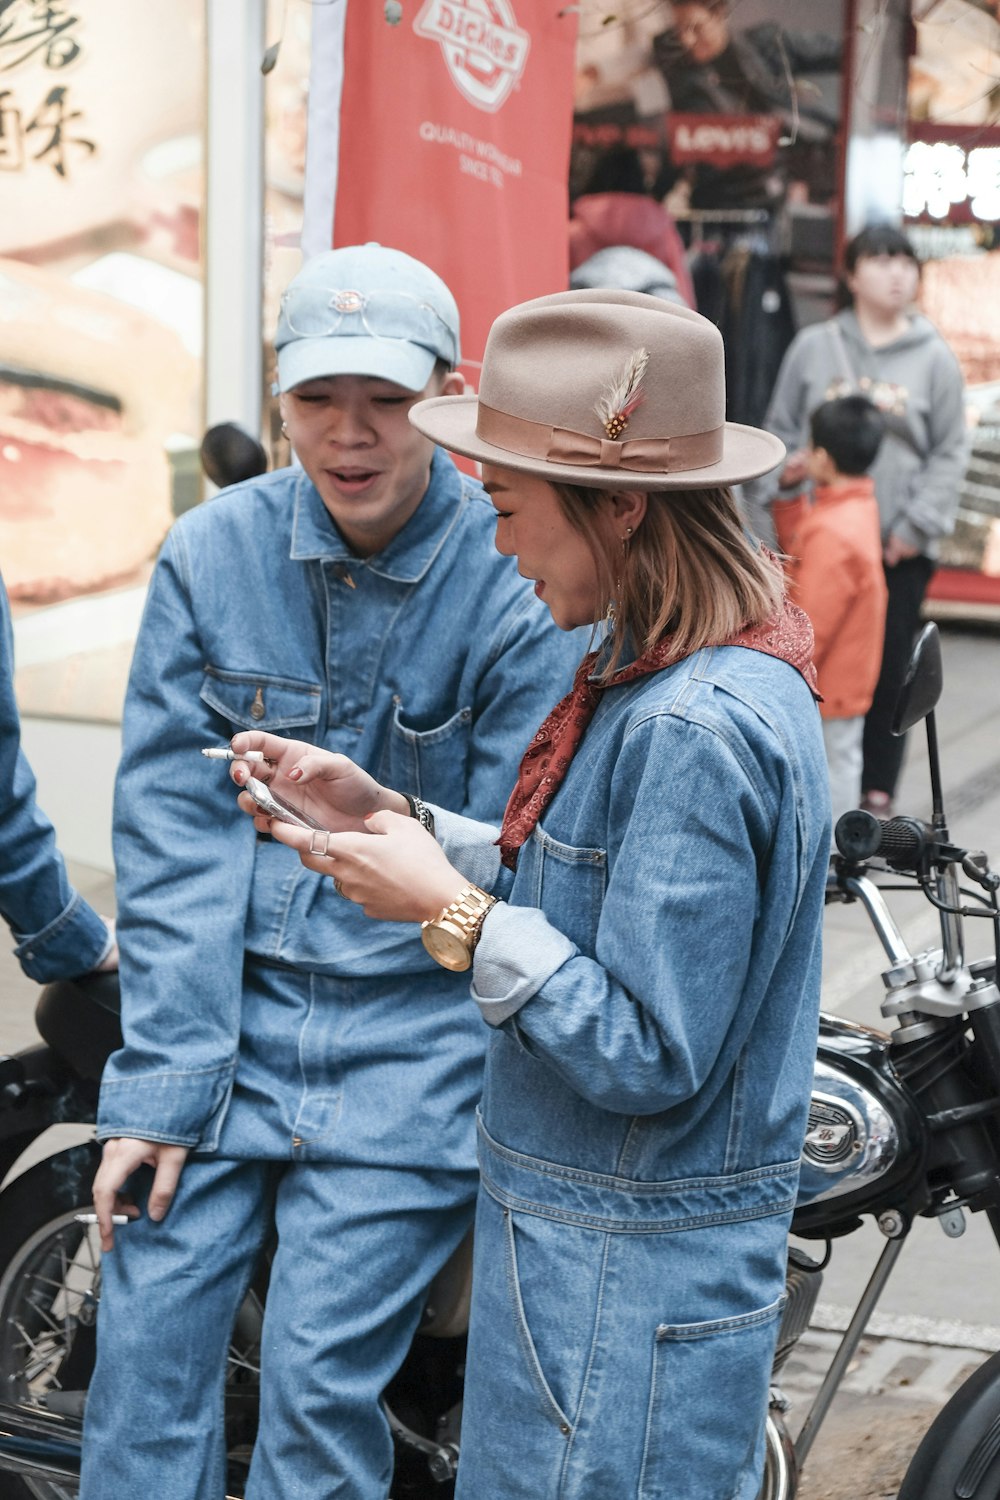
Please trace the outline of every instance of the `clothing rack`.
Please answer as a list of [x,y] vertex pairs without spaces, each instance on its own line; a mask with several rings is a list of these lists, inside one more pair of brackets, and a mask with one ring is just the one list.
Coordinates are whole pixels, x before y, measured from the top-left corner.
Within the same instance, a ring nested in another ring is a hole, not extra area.
[[720,210],[702,209],[680,209],[672,212],[672,216],[676,222],[691,223],[693,230],[690,249],[697,249],[703,244],[705,227],[713,225],[726,226],[770,225],[772,214],[768,208],[756,208]]

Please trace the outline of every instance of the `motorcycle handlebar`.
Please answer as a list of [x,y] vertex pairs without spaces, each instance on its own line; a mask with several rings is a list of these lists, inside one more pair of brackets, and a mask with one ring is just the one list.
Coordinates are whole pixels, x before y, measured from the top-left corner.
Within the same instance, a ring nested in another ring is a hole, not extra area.
[[886,821],[880,820],[867,811],[856,809],[843,814],[837,822],[835,836],[838,849],[843,856],[854,861],[882,858],[892,868],[898,870],[913,870],[919,867],[929,846],[933,845],[933,832],[920,820],[908,817],[894,817]]

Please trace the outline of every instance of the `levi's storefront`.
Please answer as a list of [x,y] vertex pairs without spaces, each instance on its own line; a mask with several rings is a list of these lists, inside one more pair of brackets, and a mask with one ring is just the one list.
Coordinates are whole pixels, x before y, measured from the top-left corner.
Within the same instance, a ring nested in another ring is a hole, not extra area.
[[[920,304],[956,351],[969,391],[970,458],[954,534],[944,546],[927,609],[939,615],[997,615],[1000,603],[1000,0],[721,0],[624,0],[619,7],[581,6],[571,185],[571,259],[575,267],[614,232],[644,230],[646,248],[672,266],[677,292],[720,326],[727,343],[727,395],[729,420],[762,423],[780,359],[796,330],[835,311],[839,258],[844,240],[872,222],[903,223],[923,264]],[[662,204],[670,219],[653,222]]]
[[[843,211],[844,133],[845,4],[837,0],[744,0],[738,5],[702,0],[656,4],[625,3],[613,17],[582,7],[571,177],[574,223],[571,242],[574,271],[603,237],[649,219],[648,249],[658,255],[649,203],[663,204],[678,234],[697,308],[718,323],[726,339],[729,420],[761,423],[781,359],[796,329],[833,311],[837,248]],[[679,292],[687,292],[683,272],[677,278]]]

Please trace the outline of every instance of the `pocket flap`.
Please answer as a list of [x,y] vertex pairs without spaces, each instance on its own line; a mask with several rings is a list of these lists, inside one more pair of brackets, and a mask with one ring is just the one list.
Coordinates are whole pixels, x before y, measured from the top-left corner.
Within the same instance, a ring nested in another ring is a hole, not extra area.
[[201,699],[230,722],[241,727],[267,730],[316,725],[319,719],[322,689],[316,684],[259,673],[237,673],[208,666],[205,670],[200,695]]

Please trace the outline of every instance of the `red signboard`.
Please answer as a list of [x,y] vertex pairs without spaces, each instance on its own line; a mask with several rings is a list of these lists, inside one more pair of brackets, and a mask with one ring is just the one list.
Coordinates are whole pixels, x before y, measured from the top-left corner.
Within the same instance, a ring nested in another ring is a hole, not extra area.
[[376,0],[347,0],[338,177],[334,214],[335,246],[374,240],[404,250],[429,264],[453,289],[462,314],[462,343],[467,376],[475,383],[488,329],[498,313],[516,302],[567,288],[568,281],[567,192],[576,33],[575,18],[550,0],[402,0],[402,20],[391,27]]

